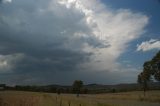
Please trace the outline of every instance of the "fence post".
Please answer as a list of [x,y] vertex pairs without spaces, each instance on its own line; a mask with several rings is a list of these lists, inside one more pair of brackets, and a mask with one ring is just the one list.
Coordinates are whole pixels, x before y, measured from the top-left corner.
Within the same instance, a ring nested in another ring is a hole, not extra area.
[[3,100],[4,99],[0,98],[0,106],[3,106]]
[[60,106],[62,106],[62,99],[60,99]]
[[55,99],[56,99],[56,105],[57,103],[57,95]]
[[71,102],[69,100],[68,105],[69,106],[71,106]]

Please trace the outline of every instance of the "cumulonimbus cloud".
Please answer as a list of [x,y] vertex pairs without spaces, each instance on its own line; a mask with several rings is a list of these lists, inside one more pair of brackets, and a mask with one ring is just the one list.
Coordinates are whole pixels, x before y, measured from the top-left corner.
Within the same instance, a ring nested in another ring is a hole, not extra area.
[[[13,17],[8,16],[4,16],[1,18],[4,23],[8,24],[13,31],[20,32],[25,32],[22,38],[21,33],[12,35],[11,38],[22,42],[27,43],[26,45],[34,47],[37,49],[42,49],[47,44],[54,48],[69,49],[72,51],[86,52],[95,54],[90,57],[90,62],[87,62],[87,68],[89,64],[94,69],[95,65],[99,70],[104,70],[106,69],[111,70],[116,65],[116,61],[119,56],[124,53],[127,47],[128,43],[139,37],[144,31],[144,28],[148,22],[148,17],[140,13],[134,13],[130,10],[125,9],[113,10],[105,6],[102,2],[95,0],[88,1],[86,0],[51,0],[48,6],[43,6],[40,1],[40,4],[30,5],[33,6],[32,15],[27,7],[14,7],[15,9],[13,14],[18,14]],[[48,47],[46,51],[52,49]],[[31,3],[28,0],[26,4]],[[43,27],[44,24],[47,27]],[[64,31],[66,33],[60,33]],[[48,39],[44,39],[44,35],[46,38]],[[99,45],[104,45],[102,46],[96,46]],[[53,44],[57,44],[57,46]],[[58,39],[60,40],[53,40]],[[26,34],[29,33],[29,35]]]
[[156,39],[150,39],[149,41],[145,41],[138,45],[137,46],[137,51],[143,51],[144,52],[149,51],[155,49],[156,49],[160,50],[160,40]]
[[125,52],[128,44],[135,39],[141,36],[141,35],[144,31],[144,27],[147,25],[148,21],[148,17],[140,13],[134,13],[130,10],[125,9],[113,10],[103,5],[100,1],[94,0],[90,1],[84,0],[60,0],[59,3],[63,5],[68,9],[74,9],[80,12],[80,13],[84,14],[84,18],[83,19],[91,30],[92,35],[89,35],[90,37],[93,36],[97,38],[103,45],[109,45],[109,46],[102,48],[93,48],[92,45],[86,45],[84,46],[84,50],[94,52],[94,57],[92,57],[92,61],[89,63],[84,64],[88,67],[92,67],[93,69],[102,70],[114,70],[117,65],[116,62],[117,59],[121,54]]
[[[144,27],[148,24],[149,20],[147,16],[139,12],[135,13],[128,9],[114,9],[107,7],[107,3],[105,6],[100,0],[39,0],[39,2],[36,0],[14,0],[14,5],[7,7],[3,6],[3,9],[1,10],[0,23],[0,42],[0,50],[4,57],[3,61],[7,61],[14,54],[23,54],[26,59],[22,59],[19,69],[13,69],[17,75],[18,74],[17,70],[23,71],[27,72],[31,74],[34,72],[38,71],[36,75],[40,74],[43,76],[43,72],[49,73],[53,73],[53,76],[51,78],[59,76],[54,76],[55,70],[58,74],[59,72],[69,70],[70,72],[74,70],[81,70],[88,71],[88,73],[92,72],[108,70],[112,71],[118,69],[119,64],[117,60],[127,49],[130,42],[140,37],[144,32]],[[17,68],[16,61],[15,64],[7,64],[13,67],[10,68]],[[4,67],[7,63],[2,62],[0,67]]]

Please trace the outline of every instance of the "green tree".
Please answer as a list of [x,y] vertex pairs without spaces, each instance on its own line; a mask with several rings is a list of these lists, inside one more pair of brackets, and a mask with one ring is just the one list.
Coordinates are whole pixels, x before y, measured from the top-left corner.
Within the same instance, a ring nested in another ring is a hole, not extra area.
[[79,97],[79,95],[80,91],[83,86],[83,81],[79,80],[76,80],[74,81],[72,86],[74,91],[77,93],[77,97]]
[[143,72],[145,73],[141,72],[138,76],[138,84],[139,82],[142,86],[144,93],[144,97],[146,92],[146,91],[148,87],[148,84],[147,83],[149,80],[147,76],[148,76],[147,73]]
[[160,81],[160,51],[150,60],[145,62],[143,66],[143,72],[141,72],[138,76],[138,80],[137,78],[138,83],[142,84],[143,86],[144,94],[145,96],[145,92],[147,88],[148,87],[147,82],[151,80],[151,76],[153,76],[155,80]]
[[152,61],[151,59],[149,66],[150,64],[150,70],[152,75],[154,76],[155,80],[160,81],[160,50],[152,59]]

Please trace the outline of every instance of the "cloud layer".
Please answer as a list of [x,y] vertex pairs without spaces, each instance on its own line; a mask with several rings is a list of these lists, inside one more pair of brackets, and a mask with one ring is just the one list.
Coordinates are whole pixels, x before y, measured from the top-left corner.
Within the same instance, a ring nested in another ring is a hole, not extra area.
[[139,45],[137,45],[137,51],[143,51],[144,52],[149,51],[155,49],[156,49],[160,50],[160,41],[157,39],[151,39],[148,41],[143,42]]
[[[82,78],[83,74],[87,73],[85,80],[87,80],[87,76],[89,76],[93,72],[104,72],[112,77],[116,70],[119,73],[121,65],[117,60],[127,49],[130,42],[140,37],[144,32],[144,28],[148,22],[148,17],[140,13],[135,13],[130,10],[126,9],[122,9],[116,10],[110,8],[105,5],[100,1],[94,0],[39,0],[37,3],[37,0],[14,0],[10,5],[0,6],[0,30],[0,34],[0,51],[1,55],[0,62],[0,71],[7,72],[10,70],[14,73],[9,76],[14,83],[14,77],[19,77],[20,79],[23,74],[30,77],[22,77],[21,82],[21,83],[25,83],[40,82],[48,82],[48,83],[52,80],[53,82],[59,79],[60,77],[62,82],[68,82],[75,79],[74,74],[78,78]],[[70,77],[65,79],[61,78],[65,76],[74,75]],[[34,80],[27,80],[27,78],[32,79],[34,76]],[[108,75],[108,79],[110,79]],[[25,78],[24,81],[22,79]]]
[[11,0],[0,0],[0,2],[5,3],[11,3],[13,1]]

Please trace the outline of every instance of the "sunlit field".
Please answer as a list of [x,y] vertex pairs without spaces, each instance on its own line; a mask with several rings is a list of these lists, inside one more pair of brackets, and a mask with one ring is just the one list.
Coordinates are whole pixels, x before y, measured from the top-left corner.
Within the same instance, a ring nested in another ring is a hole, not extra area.
[[160,91],[151,91],[147,92],[146,97],[143,96],[143,92],[137,91],[133,92],[117,93],[98,94],[97,94],[89,95],[91,94],[84,95],[80,95],[80,97],[76,97],[76,95],[74,94],[63,94],[59,95],[51,93],[37,93],[31,92],[13,91],[1,91],[0,94],[0,106],[160,106]]

